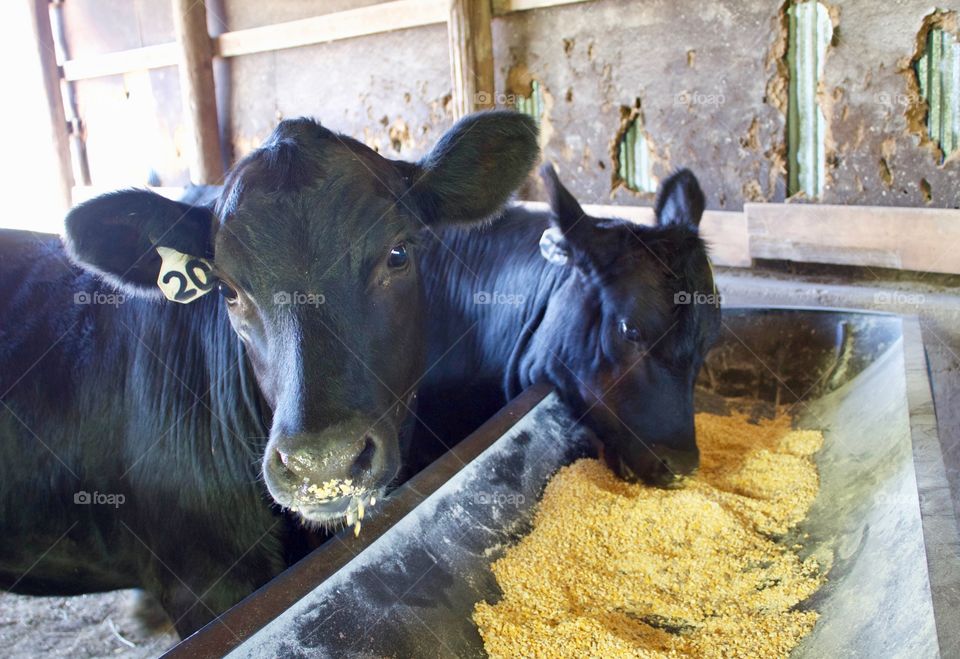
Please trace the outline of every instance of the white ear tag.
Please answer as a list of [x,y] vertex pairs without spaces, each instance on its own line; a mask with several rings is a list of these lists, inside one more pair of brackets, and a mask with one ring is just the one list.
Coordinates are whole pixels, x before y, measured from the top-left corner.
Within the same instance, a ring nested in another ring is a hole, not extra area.
[[544,231],[539,242],[540,251],[544,259],[551,263],[558,265],[566,265],[569,261],[569,252],[566,246],[565,238],[559,228],[550,226]]
[[211,275],[213,268],[211,262],[205,259],[191,256],[170,248],[159,246],[156,249],[162,261],[157,283],[166,298],[172,301],[180,303],[190,303],[214,289],[215,280]]

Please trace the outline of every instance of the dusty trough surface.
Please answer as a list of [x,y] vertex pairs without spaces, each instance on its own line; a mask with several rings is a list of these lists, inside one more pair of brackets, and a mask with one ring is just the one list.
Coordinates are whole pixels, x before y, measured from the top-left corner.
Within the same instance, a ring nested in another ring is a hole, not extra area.
[[150,630],[136,617],[138,593],[128,590],[100,594],[71,597],[32,597],[0,593],[0,656],[9,659],[33,657],[48,657],[78,659],[101,657],[143,658],[157,656],[177,641],[176,633]]
[[864,270],[862,278],[839,277],[828,274],[806,274],[801,277],[774,271],[729,269],[717,268],[718,283],[725,305],[789,305],[861,309],[916,316],[920,319],[942,451],[953,500],[955,511],[960,512],[960,279],[919,274],[911,280],[904,274]]

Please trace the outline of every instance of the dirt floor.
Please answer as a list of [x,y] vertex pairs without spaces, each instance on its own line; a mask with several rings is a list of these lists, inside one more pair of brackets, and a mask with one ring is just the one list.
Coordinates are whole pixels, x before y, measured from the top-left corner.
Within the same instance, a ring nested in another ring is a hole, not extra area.
[[[175,633],[156,621],[157,613],[149,601],[144,606],[142,594],[137,591],[128,590],[101,594],[66,597],[32,597],[0,593],[0,656],[9,659],[33,657],[48,657],[78,659],[106,657],[143,658],[157,656],[178,641]],[[154,620],[153,624],[144,624],[142,617]],[[146,609],[146,617],[139,614]]]
[[[718,283],[726,305],[795,305],[817,307],[861,308],[900,314],[915,314],[920,316],[934,398],[942,448],[956,511],[960,511],[960,282],[956,279],[905,276],[899,273],[807,271],[718,269]],[[0,657],[68,657],[75,659],[98,657],[155,657],[177,641],[173,631],[150,631],[135,611],[143,609],[134,590],[111,593],[64,598],[37,598],[0,594]]]

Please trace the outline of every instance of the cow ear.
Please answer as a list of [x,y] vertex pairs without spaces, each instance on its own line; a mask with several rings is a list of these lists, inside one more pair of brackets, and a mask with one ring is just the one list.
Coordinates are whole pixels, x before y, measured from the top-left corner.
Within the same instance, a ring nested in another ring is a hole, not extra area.
[[589,227],[590,222],[580,222],[585,218],[586,214],[576,199],[561,182],[552,164],[546,163],[540,169],[540,175],[547,192],[549,204],[555,217],[555,222],[565,235],[574,235],[582,224]]
[[686,225],[694,228],[698,228],[705,206],[705,197],[694,174],[689,169],[681,169],[670,176],[660,186],[655,206],[655,213],[658,225],[663,226],[674,224]]
[[176,202],[152,192],[141,190],[126,190],[103,195],[83,203],[69,212],[65,221],[67,250],[73,260],[82,267],[99,275],[112,284],[128,293],[155,297],[162,292],[157,282],[162,268],[207,267],[212,256],[212,241],[215,223],[213,214],[209,209]]
[[489,111],[467,116],[446,133],[428,155],[415,165],[399,163],[401,173],[408,178],[410,190],[422,213],[422,219],[427,225],[477,223],[493,216],[525,180],[539,156],[537,124],[529,116],[510,111]]
[[[574,262],[584,266],[592,262],[599,246],[596,226],[593,219],[586,214],[576,199],[562,183],[552,165],[548,163],[541,167],[540,174],[547,192],[551,213],[551,228],[547,229],[541,238],[541,252],[550,262],[560,263],[560,258],[557,254],[562,253],[564,263],[569,262],[572,257]],[[543,249],[545,239],[555,248],[549,253]]]

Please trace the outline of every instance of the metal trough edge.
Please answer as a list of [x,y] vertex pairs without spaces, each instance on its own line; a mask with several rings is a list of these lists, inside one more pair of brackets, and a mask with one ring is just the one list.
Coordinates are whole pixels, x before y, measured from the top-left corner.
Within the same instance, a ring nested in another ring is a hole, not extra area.
[[391,493],[381,505],[377,514],[364,523],[365,532],[355,537],[351,529],[344,529],[308,555],[162,655],[172,659],[219,658],[236,648],[309,593],[320,583],[338,571],[379,538],[494,443],[552,392],[552,386],[539,384],[531,387],[509,403],[475,431],[432,464]]
[[942,454],[919,318],[915,316],[902,316],[903,352],[913,455],[920,505],[923,533],[940,655],[944,657],[957,656],[960,652],[960,555],[960,536]]

